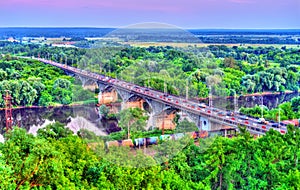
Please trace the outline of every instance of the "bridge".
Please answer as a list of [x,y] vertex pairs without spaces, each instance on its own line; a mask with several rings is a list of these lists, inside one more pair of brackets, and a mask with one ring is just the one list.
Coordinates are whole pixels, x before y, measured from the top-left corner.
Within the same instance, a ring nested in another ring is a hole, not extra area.
[[27,59],[33,59],[59,68],[63,70],[68,74],[78,76],[83,85],[89,81],[93,81],[99,87],[99,102],[108,92],[112,100],[118,95],[122,98],[122,108],[126,107],[127,102],[127,107],[131,107],[129,103],[133,101],[139,104],[146,102],[151,109],[150,116],[156,116],[168,114],[181,111],[181,112],[186,114],[197,126],[201,130],[205,130],[207,131],[217,129],[212,126],[218,126],[220,129],[223,126],[228,126],[235,127],[240,126],[245,127],[250,133],[262,135],[266,133],[268,130],[273,129],[278,131],[282,134],[286,134],[287,130],[286,126],[275,127],[269,123],[264,124],[253,118],[244,116],[237,113],[230,115],[226,114],[226,111],[211,107],[189,100],[187,100],[182,97],[175,96],[151,89],[133,84],[128,82],[113,78],[100,74],[84,70],[42,58],[28,57],[20,57]]

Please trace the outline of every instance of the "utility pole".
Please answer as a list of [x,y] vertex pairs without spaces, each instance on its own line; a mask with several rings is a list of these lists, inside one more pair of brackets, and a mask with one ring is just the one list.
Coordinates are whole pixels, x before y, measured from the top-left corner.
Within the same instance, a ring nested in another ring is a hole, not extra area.
[[12,98],[11,95],[10,95],[8,90],[6,90],[6,94],[4,99],[5,101],[5,110],[6,126],[6,132],[9,132],[7,131],[12,130],[12,120],[13,122],[12,118],[13,120],[12,115],[12,106],[11,102]]
[[164,135],[164,126],[165,122],[164,124],[165,116],[165,111],[163,111],[163,115],[162,126],[162,135]]
[[186,81],[186,100],[188,100],[188,93],[189,91],[188,86],[189,84],[187,79]]
[[278,107],[279,112],[278,119],[278,126],[280,129],[280,107]]
[[234,115],[237,111],[238,105],[236,94],[236,92],[234,89]]
[[127,136],[128,134],[128,139],[130,139],[130,130],[129,126],[130,124],[128,120],[128,126],[127,124],[128,129],[127,127],[128,132]]
[[167,86],[164,79],[164,94],[168,93],[167,92]]
[[148,77],[148,88],[150,88],[150,74]]
[[263,118],[263,95],[261,95],[261,118]]
[[212,104],[212,89],[210,85],[209,88],[209,107],[210,107],[214,106]]

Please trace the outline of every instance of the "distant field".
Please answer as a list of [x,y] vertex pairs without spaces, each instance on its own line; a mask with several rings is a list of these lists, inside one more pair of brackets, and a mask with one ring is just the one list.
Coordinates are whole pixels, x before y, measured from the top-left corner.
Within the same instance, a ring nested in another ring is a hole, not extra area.
[[[122,44],[127,44],[138,47],[142,47],[157,46],[163,46],[182,47],[194,46],[201,47],[206,47],[210,45],[223,45],[231,47],[234,46],[240,46],[241,44],[229,44],[209,43],[185,43],[167,42],[125,42]],[[248,46],[265,47],[269,47],[271,46],[280,48],[284,46],[285,46],[288,48],[299,48],[300,50],[300,45],[292,44],[242,44],[243,47],[244,46]]]

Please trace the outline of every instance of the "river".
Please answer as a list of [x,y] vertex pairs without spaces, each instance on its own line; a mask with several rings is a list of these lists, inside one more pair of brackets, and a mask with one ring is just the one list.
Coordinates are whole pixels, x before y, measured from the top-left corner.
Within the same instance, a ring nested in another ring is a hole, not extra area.
[[[38,129],[44,127],[48,124],[58,121],[67,125],[67,127],[76,133],[79,130],[83,128],[94,132],[98,135],[107,135],[105,128],[99,121],[99,118],[93,106],[76,106],[74,107],[68,107],[46,108],[33,108],[19,109],[13,110],[14,125],[19,126],[26,129],[29,133],[36,134]],[[288,101],[295,97],[299,96],[299,93],[290,93],[292,94],[287,94],[265,95],[263,98],[263,104],[270,109],[278,106],[278,104]],[[252,107],[261,104],[262,96],[249,96],[245,97],[238,97],[238,108],[243,107]],[[228,99],[214,100],[212,105],[230,110],[234,110],[233,97]],[[4,132],[5,126],[5,112],[0,110],[0,124],[1,134],[5,133]]]
[[[94,132],[98,135],[106,135],[105,129],[104,129],[99,121],[99,118],[96,111],[94,107],[88,106],[77,106],[71,107],[63,106],[65,107],[45,108],[31,108],[15,109],[12,111],[13,119],[13,125],[21,127],[26,129],[29,133],[36,134],[38,129],[44,127],[49,124],[53,123],[57,121],[64,124],[75,133],[81,129],[86,129]],[[5,133],[5,111],[1,110],[0,113],[0,120],[1,134]]]

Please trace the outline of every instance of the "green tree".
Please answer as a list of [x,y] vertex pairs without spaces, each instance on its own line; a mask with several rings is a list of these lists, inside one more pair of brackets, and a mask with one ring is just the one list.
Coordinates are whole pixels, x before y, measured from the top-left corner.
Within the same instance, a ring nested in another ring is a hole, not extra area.
[[296,97],[292,99],[291,102],[291,106],[293,111],[295,112],[299,112],[300,110],[300,97]]
[[122,110],[118,115],[117,117],[119,122],[119,125],[122,129],[127,131],[128,135],[130,135],[130,132],[143,131],[145,131],[146,123],[148,117],[146,116],[145,115],[144,111],[138,108],[130,108],[128,109]]
[[182,120],[184,121],[179,122],[177,126],[176,127],[175,131],[176,133],[189,132],[198,131],[198,129],[195,123],[194,122],[190,122],[186,119]]
[[42,128],[38,130],[37,135],[39,137],[47,139],[49,138],[52,139],[58,139],[67,137],[73,134],[73,133],[70,129],[66,128],[65,128],[64,124],[57,122],[56,123],[47,125],[45,128]]
[[1,149],[5,152],[4,156],[6,164],[13,169],[14,182],[10,185],[12,186],[16,185],[16,189],[21,189],[22,187],[31,188],[38,186],[42,186],[47,187],[53,181],[59,179],[63,179],[62,172],[60,168],[59,160],[55,159],[56,154],[52,146],[43,139],[36,139],[33,135],[28,135],[24,129],[14,128],[14,130],[6,134],[6,141]]
[[39,105],[42,106],[49,106],[52,101],[52,97],[49,93],[45,91],[44,93],[43,91],[39,99]]
[[0,81],[7,80],[8,75],[4,70],[0,69]]
[[102,104],[99,108],[99,113],[101,116],[106,118],[109,112],[110,111],[108,107],[103,104],[103,106]]
[[53,100],[57,101],[59,103],[66,104],[70,104],[72,100],[71,97],[73,96],[72,93],[71,82],[66,79],[58,78],[60,79],[55,80],[53,87],[53,91],[51,93],[54,98]]
[[35,100],[37,97],[37,92],[28,82],[24,81],[22,81],[21,84],[21,93],[20,95],[21,105],[32,105]]
[[[15,189],[16,187],[16,185],[14,183],[15,178],[13,174],[14,174],[13,170],[10,166],[6,165],[5,160],[6,160],[4,156],[0,150],[0,188],[3,189]],[[0,144],[0,148],[2,146],[4,146]]]

